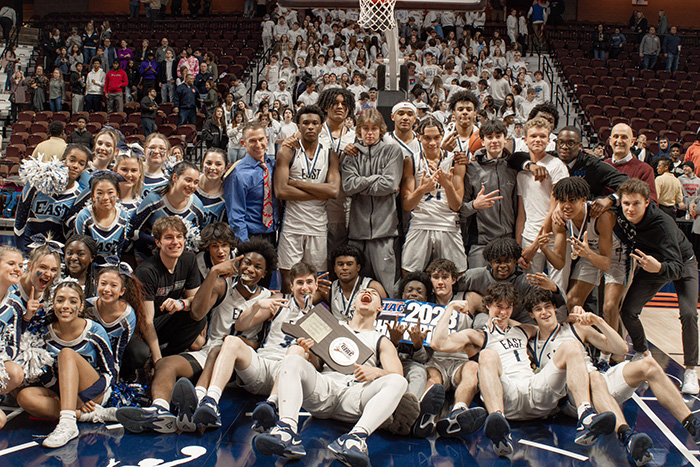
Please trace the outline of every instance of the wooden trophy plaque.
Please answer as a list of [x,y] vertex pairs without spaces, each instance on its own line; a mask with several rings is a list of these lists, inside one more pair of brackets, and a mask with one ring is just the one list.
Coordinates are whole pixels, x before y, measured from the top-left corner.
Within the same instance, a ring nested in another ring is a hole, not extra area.
[[375,353],[364,344],[348,329],[340,324],[324,306],[319,304],[294,323],[283,323],[282,331],[297,338],[311,338],[315,343],[310,350],[325,363],[336,371],[345,374],[352,374],[355,370],[354,364],[362,365]]

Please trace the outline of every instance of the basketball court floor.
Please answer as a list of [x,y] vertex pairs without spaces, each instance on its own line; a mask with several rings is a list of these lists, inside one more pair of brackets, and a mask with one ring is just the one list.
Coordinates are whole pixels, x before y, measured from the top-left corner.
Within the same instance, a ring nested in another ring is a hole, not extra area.
[[[22,466],[167,467],[179,465],[196,466],[262,466],[285,465],[285,460],[259,456],[251,445],[255,433],[250,428],[250,413],[259,399],[238,389],[226,389],[222,398],[221,408],[223,425],[221,429],[200,434],[130,434],[119,425],[79,424],[80,436],[63,448],[52,450],[41,447],[41,441],[53,429],[55,422],[35,420],[19,409],[5,408],[9,421],[0,434],[0,466]],[[591,449],[574,444],[575,420],[561,415],[551,419],[512,424],[515,452],[509,459],[499,458],[494,454],[490,441],[480,432],[461,439],[414,439],[377,431],[368,441],[372,464],[376,466],[437,466],[516,465],[550,466],[583,465],[616,466],[631,465],[623,448],[612,435],[603,438]],[[660,406],[651,392],[643,388],[622,407],[629,425],[650,435],[654,442],[654,459],[649,465],[681,466],[685,465],[700,466],[700,453],[683,427]],[[659,345],[652,347],[653,355],[675,382],[679,384],[683,373],[680,350],[680,329],[674,304],[675,296],[670,289],[659,295],[642,316],[648,329],[653,329],[648,338]],[[307,453],[307,457],[288,465],[321,466],[340,465],[325,447],[350,426],[339,422],[301,417],[300,431]],[[690,396],[685,399],[693,412],[700,412],[700,398]],[[676,338],[666,338],[664,333],[669,333]]]

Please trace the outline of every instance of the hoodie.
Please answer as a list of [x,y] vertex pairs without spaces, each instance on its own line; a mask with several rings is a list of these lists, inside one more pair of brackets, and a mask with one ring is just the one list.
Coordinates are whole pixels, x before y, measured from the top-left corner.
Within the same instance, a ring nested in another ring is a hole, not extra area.
[[635,225],[628,221],[622,212],[621,208],[617,208],[617,223],[614,228],[614,233],[626,247],[628,253],[637,249],[648,255],[654,256],[661,264],[661,270],[656,274],[647,272],[643,270],[638,270],[637,275],[650,276],[657,280],[674,281],[680,279],[682,275],[684,264],[694,256],[693,248],[683,232],[677,226],[675,220],[661,210],[654,203],[650,203],[641,221]]
[[[480,149],[475,153],[474,158],[467,166],[463,204],[460,215],[464,232],[468,232],[468,245],[485,245],[497,238],[505,236],[510,237],[514,236],[517,207],[516,184],[517,171],[510,167],[506,158],[488,159],[486,149]],[[478,210],[474,209],[473,202],[483,185],[485,195],[497,189],[504,199],[498,201],[490,208]]]
[[398,226],[397,198],[403,171],[403,154],[400,147],[380,140],[377,144],[369,147],[362,145],[358,140],[354,143],[359,152],[357,156],[344,158],[340,166],[343,191],[352,199],[350,212],[349,231],[348,238],[354,240],[367,240],[398,236]]
[[665,151],[660,150],[660,144],[659,145],[659,152],[653,156],[652,160],[662,156],[671,158],[670,157],[671,142],[670,141],[667,137],[660,137],[658,141],[660,143],[662,139],[667,141],[667,147]]

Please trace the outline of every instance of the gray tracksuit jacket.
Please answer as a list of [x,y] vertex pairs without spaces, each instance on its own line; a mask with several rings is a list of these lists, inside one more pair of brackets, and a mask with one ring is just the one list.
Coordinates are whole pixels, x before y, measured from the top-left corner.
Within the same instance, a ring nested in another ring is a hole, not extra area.
[[[467,165],[463,203],[460,214],[463,235],[466,245],[484,245],[497,238],[514,236],[517,213],[516,179],[517,173],[514,169],[510,168],[505,157],[492,160],[488,159],[484,148],[475,153],[473,160]],[[499,195],[504,198],[498,201],[490,208],[478,210],[474,209],[473,202],[483,185],[485,189],[484,193],[487,194],[495,190],[500,190]]]
[[354,240],[366,240],[398,236],[398,226],[397,198],[403,171],[403,155],[399,146],[386,143],[380,140],[377,144],[367,147],[356,141],[355,145],[360,152],[356,157],[348,156],[343,158],[340,169],[343,189],[347,196],[351,198],[351,205],[348,238]]

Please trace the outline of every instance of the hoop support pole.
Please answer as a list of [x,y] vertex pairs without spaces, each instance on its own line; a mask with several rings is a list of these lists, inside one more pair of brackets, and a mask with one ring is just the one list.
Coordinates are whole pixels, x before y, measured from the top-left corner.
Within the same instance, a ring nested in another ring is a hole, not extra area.
[[393,91],[398,90],[399,73],[398,58],[398,28],[396,27],[384,31],[389,51],[389,90]]

